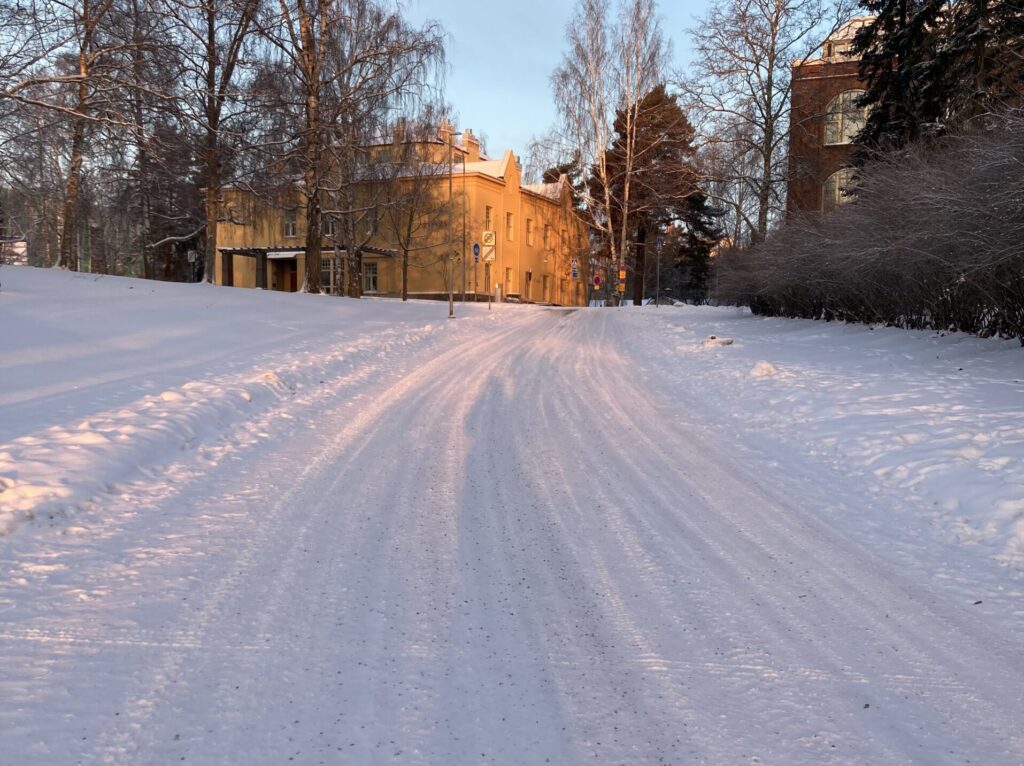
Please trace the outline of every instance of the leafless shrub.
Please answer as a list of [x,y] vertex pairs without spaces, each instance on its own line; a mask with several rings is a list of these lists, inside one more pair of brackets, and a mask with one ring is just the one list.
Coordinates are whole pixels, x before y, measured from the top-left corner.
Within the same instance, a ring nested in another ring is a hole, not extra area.
[[1024,111],[986,118],[983,126],[915,146],[898,155],[877,159],[862,168],[855,199],[830,216],[808,215],[791,217],[772,237],[755,248],[724,253],[718,260],[718,300],[750,305],[756,313],[887,324],[900,327],[951,330],[1024,339]]

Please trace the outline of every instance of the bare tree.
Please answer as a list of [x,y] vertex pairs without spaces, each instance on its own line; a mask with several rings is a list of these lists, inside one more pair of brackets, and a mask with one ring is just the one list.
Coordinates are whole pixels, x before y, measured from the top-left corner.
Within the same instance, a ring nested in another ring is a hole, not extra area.
[[[263,34],[284,57],[302,100],[297,110],[301,116],[301,129],[290,141],[289,159],[300,181],[302,202],[306,212],[305,272],[304,289],[317,292],[320,288],[321,217],[326,213],[334,223],[336,243],[346,252],[346,293],[357,298],[361,292],[361,252],[375,233],[379,220],[379,186],[371,148],[385,135],[388,112],[401,110],[426,90],[431,73],[443,55],[442,35],[437,24],[429,23],[419,30],[406,24],[398,7],[382,0],[278,0],[279,12],[263,24]],[[282,101],[287,102],[290,94],[281,92]]]
[[8,53],[14,74],[5,76],[0,97],[26,105],[42,106],[63,113],[72,125],[60,230],[59,252],[55,266],[77,270],[78,196],[86,150],[86,132],[91,121],[100,118],[115,119],[109,110],[103,115],[105,93],[99,82],[110,48],[106,45],[100,28],[114,0],[56,0],[33,6],[27,13],[5,8],[0,12],[23,16],[30,30],[16,37],[14,53]]
[[[691,33],[695,55],[689,75],[679,86],[688,97],[688,107],[706,141],[725,146],[718,151],[724,177],[716,180],[727,181],[725,203],[745,222],[754,241],[765,239],[772,216],[781,209],[787,171],[786,156],[792,63],[806,59],[821,41],[849,17],[853,4],[848,0],[718,0]],[[741,197],[755,200],[752,209],[740,201]]]
[[401,255],[401,295],[403,301],[408,299],[408,279],[412,256],[435,249],[439,233],[443,231],[447,237],[449,201],[442,193],[442,181],[451,174],[448,162],[435,151],[438,120],[433,117],[433,110],[428,110],[414,125],[401,121],[395,126],[393,139],[386,149],[389,161],[395,166],[394,178],[384,187],[384,208],[388,226]]
[[220,199],[226,156],[229,151],[226,139],[226,127],[237,113],[245,108],[238,82],[244,52],[254,30],[254,23],[263,0],[202,0],[186,3],[179,0],[159,0],[163,13],[172,18],[179,35],[183,61],[184,84],[182,101],[177,107],[198,141],[204,167],[205,211],[203,224],[182,236],[189,238],[205,231],[205,274],[207,281],[213,281],[217,249],[217,226],[222,217]]
[[[659,32],[655,0],[625,0],[618,5],[614,20],[608,0],[580,0],[580,4],[566,31],[568,50],[551,78],[560,115],[562,140],[568,149],[566,156],[578,156],[596,179],[598,193],[586,192],[585,203],[593,226],[600,232],[611,261],[621,270],[625,269],[629,241],[633,179],[636,160],[637,106],[646,94],[664,81],[672,48]],[[623,115],[622,136],[621,183],[616,185],[607,155],[615,135],[616,114]],[[614,188],[619,188],[618,199],[613,198]]]
[[326,148],[330,168],[326,190],[332,216],[338,221],[338,236],[346,255],[346,294],[353,298],[362,294],[362,252],[377,231],[386,209],[385,193],[398,181],[401,165],[377,162],[374,145],[389,140],[390,125],[395,114],[404,117],[409,125],[419,121],[421,128],[434,112],[429,107],[439,90],[444,51],[442,30],[436,22],[428,22],[419,28],[408,25],[398,7],[368,0],[348,0],[342,6],[345,22],[330,59],[328,77],[331,93],[327,103],[330,133]]

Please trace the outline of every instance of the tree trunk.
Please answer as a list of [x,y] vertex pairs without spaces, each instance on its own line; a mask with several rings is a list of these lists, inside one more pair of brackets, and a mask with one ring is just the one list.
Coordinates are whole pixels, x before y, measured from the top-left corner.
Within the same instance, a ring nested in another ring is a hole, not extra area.
[[635,306],[642,306],[643,302],[645,282],[646,240],[646,226],[642,225],[638,227],[637,236],[637,241],[634,260],[635,264],[633,287],[633,301]]
[[401,293],[403,302],[408,300],[408,280],[409,258],[409,253],[408,248],[402,248],[402,284]]
[[[56,267],[76,271],[79,267],[76,237],[78,232],[78,194],[83,160],[85,119],[77,116],[74,123],[72,145],[68,174],[60,241],[60,249]],[[79,110],[84,103],[86,87],[84,78],[79,87]]]
[[[320,70],[319,47],[314,28],[314,20],[303,2],[298,2],[298,11],[300,18],[301,60],[306,89],[305,114],[304,181],[306,200],[305,276],[303,291],[319,293],[321,268],[320,259],[321,242],[320,221],[320,159],[322,127],[320,123]],[[319,0],[322,12],[326,0]]]

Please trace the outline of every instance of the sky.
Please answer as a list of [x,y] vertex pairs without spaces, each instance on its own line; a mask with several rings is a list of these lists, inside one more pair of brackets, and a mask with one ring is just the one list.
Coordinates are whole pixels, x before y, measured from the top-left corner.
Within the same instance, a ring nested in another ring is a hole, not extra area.
[[[551,73],[559,65],[565,46],[565,29],[575,9],[576,0],[478,0],[472,3],[449,0],[406,0],[406,13],[409,20],[420,25],[429,18],[441,22],[448,34],[447,98],[459,117],[459,129],[470,127],[477,136],[483,136],[489,153],[497,157],[509,147],[519,156],[525,155],[531,138],[544,132],[554,123],[555,113],[549,81]],[[687,62],[687,31],[707,9],[710,0],[663,0],[659,4],[665,37],[673,42],[676,63]]]

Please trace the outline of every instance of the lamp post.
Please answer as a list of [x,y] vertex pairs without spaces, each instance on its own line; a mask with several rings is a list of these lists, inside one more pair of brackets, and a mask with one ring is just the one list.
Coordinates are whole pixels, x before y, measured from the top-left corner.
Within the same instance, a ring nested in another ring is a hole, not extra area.
[[454,271],[453,267],[454,253],[453,181],[454,147],[454,140],[456,136],[462,135],[462,131],[447,130],[447,137],[449,168],[449,198],[448,221],[448,254],[446,260],[445,274],[448,290],[449,318],[454,318]]
[[461,188],[462,198],[462,246],[461,250],[462,270],[461,300],[464,304],[466,296],[467,272],[467,215],[468,197],[466,185],[466,166],[467,156],[464,154],[461,159],[462,171],[462,184]]

